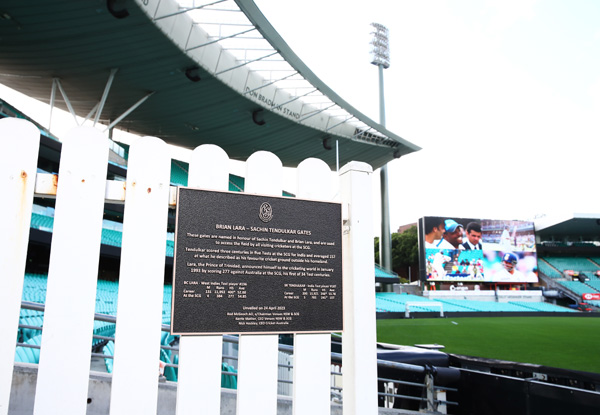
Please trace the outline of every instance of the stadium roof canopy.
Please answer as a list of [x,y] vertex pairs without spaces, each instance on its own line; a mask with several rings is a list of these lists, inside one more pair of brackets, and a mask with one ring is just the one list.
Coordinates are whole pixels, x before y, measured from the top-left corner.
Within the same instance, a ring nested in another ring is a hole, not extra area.
[[549,216],[541,218],[535,220],[535,226],[537,234],[543,238],[553,238],[558,240],[567,238],[572,240],[582,238],[585,240],[597,240],[600,236],[600,214],[593,214],[573,213],[560,216]]
[[336,141],[339,147],[339,165],[353,160],[366,162],[376,169],[394,158],[419,150],[417,146],[392,133],[352,107],[316,77],[285,43],[251,0],[180,1],[170,0],[29,0],[6,0],[0,6],[0,82],[31,97],[69,111],[94,123],[113,126],[139,134],[157,136],[170,143],[190,148],[206,143],[218,144],[234,159],[244,160],[256,150],[267,150],[276,154],[286,166],[294,166],[307,157],[318,157],[334,167],[336,163]]

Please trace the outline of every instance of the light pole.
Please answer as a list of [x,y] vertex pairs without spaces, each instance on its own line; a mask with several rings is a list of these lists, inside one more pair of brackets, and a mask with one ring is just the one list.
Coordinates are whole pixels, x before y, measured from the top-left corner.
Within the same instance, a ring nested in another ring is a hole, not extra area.
[[[389,30],[381,24],[377,23],[370,23],[374,30],[370,33],[374,36],[371,41],[371,64],[378,66],[379,78],[379,96],[380,124],[385,127],[385,111],[384,94],[383,69],[387,69],[390,65],[389,44]],[[392,271],[391,239],[388,186],[388,178],[387,165],[383,165],[380,170],[381,208],[381,227],[380,250],[380,264],[385,270]]]

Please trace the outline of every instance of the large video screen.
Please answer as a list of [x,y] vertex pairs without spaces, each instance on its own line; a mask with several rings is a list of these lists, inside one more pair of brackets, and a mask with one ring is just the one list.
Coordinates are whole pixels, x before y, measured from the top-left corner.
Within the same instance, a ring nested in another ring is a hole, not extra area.
[[419,240],[421,279],[425,281],[524,283],[538,282],[534,224],[529,221],[507,220],[493,220],[451,217],[424,217],[419,220]]

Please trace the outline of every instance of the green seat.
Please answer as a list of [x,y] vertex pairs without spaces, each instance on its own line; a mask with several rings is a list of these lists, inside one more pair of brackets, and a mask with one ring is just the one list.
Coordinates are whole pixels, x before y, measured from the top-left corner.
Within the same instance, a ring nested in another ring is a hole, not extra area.
[[[237,389],[237,375],[222,374],[221,379],[221,387],[231,389]],[[237,373],[233,366],[232,366],[224,362],[222,364],[222,372]]]
[[[31,363],[38,364],[40,355],[40,349],[36,348],[29,347],[23,346],[17,346],[15,353],[15,362]],[[31,338],[24,342],[29,345],[41,346],[41,334]]]
[[[114,357],[114,343],[111,339],[103,348],[103,354],[106,356],[110,356]],[[113,358],[104,358],[106,367],[108,373],[112,373],[113,369],[113,362],[114,362]]]
[[[167,380],[175,382],[177,381],[177,374],[174,367],[168,366],[166,366],[164,370],[164,374]],[[160,359],[163,362],[171,364],[172,362],[169,355],[167,350],[161,348]]]

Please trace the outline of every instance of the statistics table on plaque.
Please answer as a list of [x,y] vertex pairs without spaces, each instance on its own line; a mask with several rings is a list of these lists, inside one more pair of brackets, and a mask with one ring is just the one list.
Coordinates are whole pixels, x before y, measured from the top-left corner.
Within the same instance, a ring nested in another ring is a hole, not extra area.
[[319,202],[299,199],[261,196],[180,188],[178,196],[173,297],[172,332],[176,334],[240,333],[261,332],[285,333],[296,332],[326,332],[342,330],[342,269],[341,246],[341,208],[339,203]]

